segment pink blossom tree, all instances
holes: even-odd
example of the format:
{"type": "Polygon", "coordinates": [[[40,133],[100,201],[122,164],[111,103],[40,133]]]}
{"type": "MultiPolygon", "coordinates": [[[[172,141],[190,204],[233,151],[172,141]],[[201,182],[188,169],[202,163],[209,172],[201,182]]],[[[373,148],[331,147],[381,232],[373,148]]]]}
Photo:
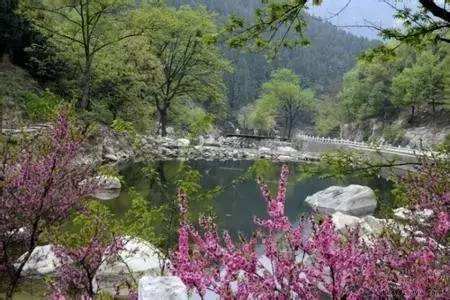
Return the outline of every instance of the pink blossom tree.
{"type": "Polygon", "coordinates": [[[185,284],[203,297],[208,289],[225,299],[316,299],[325,294],[334,299],[390,298],[400,296],[408,299],[419,298],[444,298],[448,295],[449,269],[445,263],[448,258],[448,253],[439,250],[441,246],[430,240],[425,244],[416,242],[413,237],[400,244],[384,235],[367,243],[361,237],[359,228],[348,228],[348,234],[337,233],[330,216],[314,216],[300,220],[298,227],[293,225],[284,214],[288,168],[283,166],[280,178],[277,197],[272,198],[266,185],[261,184],[261,192],[267,204],[268,219],[254,219],[260,229],[248,240],[238,245],[233,242],[227,232],[220,238],[215,224],[208,217],[200,220],[201,232],[188,222],[187,216],[188,212],[186,194],[180,191],[179,196],[181,216],[178,249],[174,252],[172,262],[172,272],[181,278],[185,284]]]}
{"type": "Polygon", "coordinates": [[[57,268],[56,281],[53,285],[52,297],[55,299],[64,299],[67,297],[81,297],[85,299],[93,299],[97,292],[96,288],[98,284],[95,277],[97,272],[101,265],[111,260],[116,259],[118,252],[123,249],[124,241],[120,238],[116,238],[111,242],[107,243],[95,236],[88,244],[74,249],[70,249],[66,247],[59,246],[54,248],[56,256],[60,259],[61,265],[57,268]]]}
{"type": "Polygon", "coordinates": [[[76,158],[80,148],[80,140],[73,135],[65,114],[61,114],[48,134],[44,134],[47,142],[36,147],[23,149],[16,159],[3,162],[4,172],[0,188],[0,275],[6,286],[6,298],[11,299],[22,278],[23,268],[30,258],[33,251],[38,244],[42,234],[47,228],[60,224],[75,210],[81,208],[81,200],[92,192],[97,187],[94,183],[86,180],[90,174],[90,169],[76,164],[76,158]],[[26,253],[19,262],[17,259],[22,253],[26,253]]]}

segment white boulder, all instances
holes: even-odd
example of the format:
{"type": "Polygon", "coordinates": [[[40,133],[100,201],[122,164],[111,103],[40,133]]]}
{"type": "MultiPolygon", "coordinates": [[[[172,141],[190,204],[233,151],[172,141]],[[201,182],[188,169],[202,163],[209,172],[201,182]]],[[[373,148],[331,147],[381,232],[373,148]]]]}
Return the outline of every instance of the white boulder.
{"type": "MultiPolygon", "coordinates": [[[[31,255],[29,259],[25,264],[23,268],[23,275],[44,275],[54,273],[56,268],[60,265],[60,260],[56,256],[53,250],[53,245],[45,245],[43,246],[38,246],[33,250],[31,255]]],[[[19,257],[18,261],[15,265],[16,267],[24,260],[27,253],[26,253],[19,257]]]]}
{"type": "Polygon", "coordinates": [[[365,237],[375,237],[380,235],[385,227],[388,225],[389,220],[379,219],[369,215],[361,218],[349,215],[344,214],[340,212],[335,212],[337,213],[332,214],[332,220],[335,226],[335,229],[342,232],[345,232],[347,228],[355,228],[356,226],[360,226],[360,230],[365,237]]]}
{"type": "Polygon", "coordinates": [[[102,264],[97,272],[97,278],[106,277],[112,277],[129,273],[128,272],[149,275],[155,275],[160,273],[161,263],[165,263],[159,258],[163,257],[158,249],[150,243],[139,238],[124,237],[125,243],[124,250],[119,251],[118,255],[118,259],[102,264]]]}
{"type": "Polygon", "coordinates": [[[354,227],[361,223],[361,218],[341,213],[342,212],[337,212],[332,215],[332,220],[335,226],[335,229],[339,231],[345,230],[348,227],[354,227]]]}
{"type": "Polygon", "coordinates": [[[179,277],[173,276],[162,276],[158,277],[146,276],[139,279],[138,298],[140,300],[186,300],[188,299],[186,287],[179,277]]]}
{"type": "Polygon", "coordinates": [[[320,191],[311,196],[308,196],[305,201],[311,206],[320,212],[328,214],[332,214],[336,212],[340,212],[355,216],[362,216],[371,214],[375,211],[377,203],[374,191],[370,188],[366,186],[356,185],[350,185],[346,187],[336,186],[332,186],[322,191],[320,191]]]}

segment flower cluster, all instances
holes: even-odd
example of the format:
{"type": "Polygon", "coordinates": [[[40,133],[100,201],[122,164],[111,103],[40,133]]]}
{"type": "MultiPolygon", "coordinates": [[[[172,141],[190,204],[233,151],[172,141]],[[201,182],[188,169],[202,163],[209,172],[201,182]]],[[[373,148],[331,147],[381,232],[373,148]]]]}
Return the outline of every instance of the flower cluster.
{"type": "Polygon", "coordinates": [[[22,270],[37,245],[42,232],[63,222],[73,210],[82,208],[81,200],[95,189],[96,185],[92,182],[81,183],[90,175],[90,168],[77,165],[76,160],[80,147],[80,141],[73,136],[66,114],[61,114],[49,132],[42,135],[44,142],[40,143],[35,142],[22,148],[17,158],[9,160],[5,157],[2,164],[0,188],[0,278],[7,287],[7,298],[11,297],[18,285],[22,276],[22,270]],[[25,253],[19,264],[16,264],[18,256],[25,253]]]}
{"type": "Polygon", "coordinates": [[[56,281],[53,287],[53,299],[62,299],[66,296],[82,296],[86,299],[92,299],[96,293],[97,285],[95,276],[98,270],[103,263],[115,259],[119,251],[124,249],[124,241],[120,238],[116,238],[112,243],[105,243],[94,237],[89,244],[75,249],[69,249],[61,246],[55,247],[53,249],[61,264],[57,269],[56,281]]]}
{"type": "MultiPolygon", "coordinates": [[[[268,219],[254,219],[259,228],[250,240],[235,245],[227,232],[220,238],[214,223],[210,219],[204,218],[200,221],[201,232],[187,222],[187,195],[180,191],[179,196],[182,215],[180,224],[178,249],[172,256],[172,272],[181,278],[188,287],[193,289],[202,296],[210,290],[224,299],[319,299],[325,294],[334,299],[391,298],[401,296],[408,299],[419,298],[443,298],[448,295],[449,269],[445,263],[445,255],[437,249],[442,246],[430,239],[425,245],[410,238],[407,243],[399,244],[386,236],[375,237],[369,244],[361,236],[361,229],[349,227],[346,234],[337,232],[330,216],[313,216],[301,219],[298,226],[293,226],[284,213],[288,173],[287,165],[282,167],[277,197],[272,198],[266,185],[261,184],[261,191],[267,205],[268,219]]],[[[439,222],[440,231],[444,232],[448,220],[444,215],[439,222]]]]}

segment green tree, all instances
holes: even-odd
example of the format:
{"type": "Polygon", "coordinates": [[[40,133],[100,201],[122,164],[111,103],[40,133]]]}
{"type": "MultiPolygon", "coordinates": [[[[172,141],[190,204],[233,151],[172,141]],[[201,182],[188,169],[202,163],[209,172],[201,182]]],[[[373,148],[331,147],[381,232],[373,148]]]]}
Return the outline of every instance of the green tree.
{"type": "Polygon", "coordinates": [[[204,8],[194,9],[185,6],[177,9],[162,7],[146,7],[134,15],[134,27],[145,32],[136,43],[141,43],[145,47],[135,47],[135,52],[130,53],[135,59],[130,60],[136,70],[137,78],[141,83],[140,89],[145,99],[154,105],[159,117],[159,132],[164,137],[167,133],[166,129],[169,121],[169,112],[173,104],[189,100],[195,103],[208,103],[221,102],[224,98],[224,91],[223,74],[228,68],[228,64],[220,55],[216,42],[218,30],[214,22],[214,16],[204,8]],[[152,63],[156,57],[156,65],[152,63]]]}
{"type": "Polygon", "coordinates": [[[96,55],[101,51],[123,40],[139,33],[135,32],[125,31],[120,21],[123,14],[130,8],[134,1],[128,0],[46,0],[38,1],[26,0],[22,6],[22,11],[31,21],[35,26],[47,34],[62,51],[79,64],[81,71],[81,100],[79,104],[82,109],[86,109],[90,107],[90,102],[92,79],[96,55]]]}
{"type": "Polygon", "coordinates": [[[411,108],[411,121],[414,118],[417,107],[428,102],[432,107],[434,113],[436,108],[436,103],[440,101],[443,97],[443,75],[438,63],[439,61],[438,57],[428,50],[420,54],[415,64],[410,67],[405,68],[400,74],[393,78],[392,85],[392,99],[394,104],[400,107],[406,106],[411,108]]]}
{"type": "Polygon", "coordinates": [[[286,69],[280,69],[273,72],[270,81],[263,84],[261,97],[256,101],[255,108],[256,115],[263,121],[267,123],[269,118],[274,118],[275,111],[277,122],[281,124],[284,130],[284,136],[291,139],[292,131],[304,115],[311,111],[315,101],[313,91],[309,89],[302,89],[300,85],[300,79],[292,70],[286,69]]]}

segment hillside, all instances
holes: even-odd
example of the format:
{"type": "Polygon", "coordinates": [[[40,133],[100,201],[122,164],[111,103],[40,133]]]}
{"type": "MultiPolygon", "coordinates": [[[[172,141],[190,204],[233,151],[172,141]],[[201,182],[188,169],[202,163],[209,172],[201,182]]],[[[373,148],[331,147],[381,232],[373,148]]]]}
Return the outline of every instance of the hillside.
{"type": "MultiPolygon", "coordinates": [[[[300,76],[302,83],[305,87],[310,87],[320,94],[334,94],[339,88],[342,80],[343,74],[353,67],[359,54],[365,50],[376,45],[378,43],[365,38],[357,37],[338,28],[328,22],[323,21],[315,17],[307,17],[308,26],[305,32],[311,43],[309,47],[298,47],[294,49],[282,51],[274,61],[270,62],[261,54],[243,53],[223,47],[224,55],[234,64],[234,73],[227,75],[226,81],[231,110],[236,110],[248,103],[253,102],[258,94],[259,88],[263,82],[267,81],[272,70],[284,67],[292,69],[300,76]]],[[[250,17],[260,2],[259,0],[227,0],[223,1],[203,0],[174,0],[169,2],[175,6],[184,5],[203,5],[218,13],[219,17],[233,14],[250,17]]]]}

